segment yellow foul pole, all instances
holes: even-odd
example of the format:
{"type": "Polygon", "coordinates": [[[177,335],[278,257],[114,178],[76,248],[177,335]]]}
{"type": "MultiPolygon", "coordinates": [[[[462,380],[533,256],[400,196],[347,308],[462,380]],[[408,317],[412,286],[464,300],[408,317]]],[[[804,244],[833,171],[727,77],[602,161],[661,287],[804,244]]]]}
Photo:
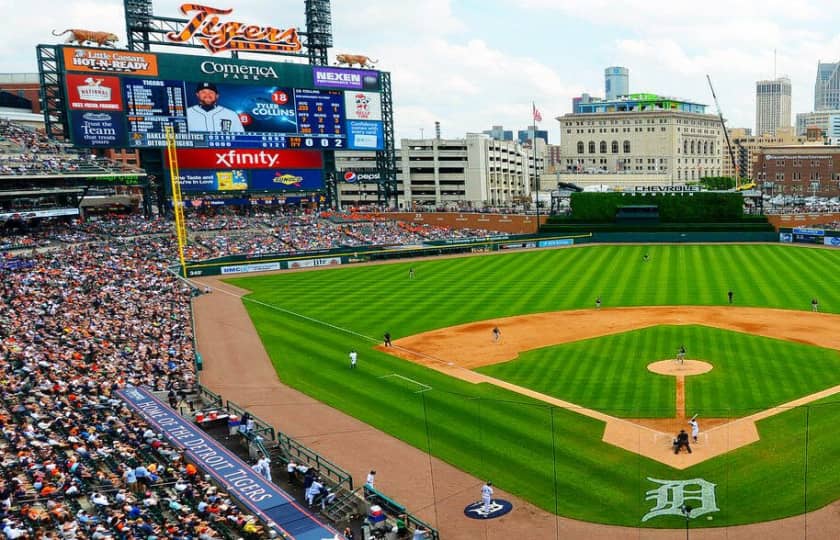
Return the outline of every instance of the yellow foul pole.
{"type": "Polygon", "coordinates": [[[183,276],[188,278],[187,273],[184,251],[187,241],[186,227],[185,223],[180,185],[180,176],[178,167],[176,141],[174,131],[170,124],[165,127],[165,136],[172,192],[172,200],[175,219],[176,234],[178,245],[178,253],[183,276]]]}

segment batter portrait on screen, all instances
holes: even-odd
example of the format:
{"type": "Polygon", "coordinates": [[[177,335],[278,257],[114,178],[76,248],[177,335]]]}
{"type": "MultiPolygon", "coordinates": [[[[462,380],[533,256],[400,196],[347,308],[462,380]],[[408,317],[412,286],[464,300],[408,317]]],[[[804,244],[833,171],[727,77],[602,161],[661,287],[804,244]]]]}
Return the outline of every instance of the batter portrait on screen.
{"type": "Polygon", "coordinates": [[[245,131],[238,114],[234,111],[219,104],[218,101],[220,96],[219,91],[215,84],[208,82],[202,82],[197,85],[196,90],[197,103],[187,109],[187,122],[188,130],[192,132],[210,132],[241,133],[245,131]]]}

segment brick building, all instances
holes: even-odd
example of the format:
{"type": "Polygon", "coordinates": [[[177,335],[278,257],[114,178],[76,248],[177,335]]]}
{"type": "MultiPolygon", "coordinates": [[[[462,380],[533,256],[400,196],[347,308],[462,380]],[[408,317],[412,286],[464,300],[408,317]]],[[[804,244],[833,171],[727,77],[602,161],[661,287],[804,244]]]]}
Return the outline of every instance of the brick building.
{"type": "Polygon", "coordinates": [[[755,167],[757,182],[763,191],[770,193],[799,196],[840,197],[840,146],[804,146],[796,145],[760,149],[755,167]]]}

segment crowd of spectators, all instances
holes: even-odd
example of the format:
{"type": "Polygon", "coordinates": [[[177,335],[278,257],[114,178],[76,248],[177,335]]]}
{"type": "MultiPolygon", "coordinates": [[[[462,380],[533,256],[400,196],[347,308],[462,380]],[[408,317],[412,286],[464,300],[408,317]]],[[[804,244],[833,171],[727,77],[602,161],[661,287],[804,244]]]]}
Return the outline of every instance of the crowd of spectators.
{"type": "MultiPolygon", "coordinates": [[[[182,395],[195,384],[194,357],[189,308],[192,288],[166,271],[174,247],[170,237],[144,236],[86,245],[65,245],[50,251],[23,251],[13,256],[31,264],[24,270],[0,266],[0,470],[0,528],[7,539],[91,539],[168,538],[172,539],[261,538],[267,535],[257,520],[245,513],[148,425],[115,397],[114,390],[129,385],[144,385],[157,390],[171,390],[182,395]]],[[[40,236],[34,233],[26,237],[37,242],[40,236]]]]}

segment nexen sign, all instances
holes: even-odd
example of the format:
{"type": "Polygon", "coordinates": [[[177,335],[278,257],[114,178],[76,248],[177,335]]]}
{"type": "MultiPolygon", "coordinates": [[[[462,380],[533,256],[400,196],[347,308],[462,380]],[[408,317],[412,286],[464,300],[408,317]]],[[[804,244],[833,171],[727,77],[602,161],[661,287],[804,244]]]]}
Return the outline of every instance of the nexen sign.
{"type": "Polygon", "coordinates": [[[354,84],[362,84],[362,78],[359,74],[349,73],[323,72],[316,72],[316,81],[321,82],[336,82],[354,84]]]}

